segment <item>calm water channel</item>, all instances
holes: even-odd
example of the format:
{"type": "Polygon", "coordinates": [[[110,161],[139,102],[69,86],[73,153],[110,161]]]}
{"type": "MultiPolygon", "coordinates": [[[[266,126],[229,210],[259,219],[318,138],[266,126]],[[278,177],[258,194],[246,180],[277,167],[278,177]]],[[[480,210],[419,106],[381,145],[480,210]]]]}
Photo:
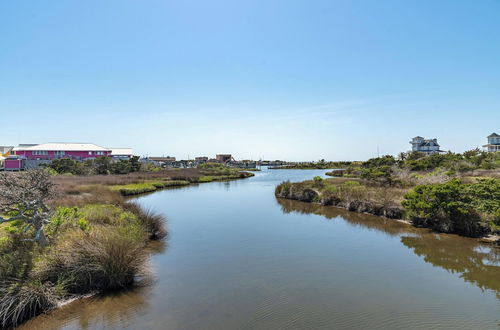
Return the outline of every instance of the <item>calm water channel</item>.
{"type": "Polygon", "coordinates": [[[255,177],[239,181],[210,183],[179,189],[162,191],[139,198],[139,202],[168,216],[170,236],[166,243],[156,245],[157,252],[150,261],[156,278],[152,285],[123,293],[77,301],[47,315],[41,316],[24,325],[24,329],[261,329],[497,329],[500,325],[500,250],[479,244],[476,240],[450,235],[439,235],[394,221],[300,202],[276,200],[273,193],[275,186],[283,180],[299,181],[321,175],[326,171],[308,170],[269,170],[256,173],[255,177]]]}

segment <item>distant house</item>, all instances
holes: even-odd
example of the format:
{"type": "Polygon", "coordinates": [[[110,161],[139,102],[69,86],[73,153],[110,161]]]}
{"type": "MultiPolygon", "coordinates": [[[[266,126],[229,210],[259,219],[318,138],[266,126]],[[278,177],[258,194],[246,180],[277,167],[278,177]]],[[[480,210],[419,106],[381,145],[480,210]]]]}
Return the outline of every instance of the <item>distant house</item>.
{"type": "Polygon", "coordinates": [[[485,151],[490,152],[495,152],[500,151],[500,135],[496,134],[497,133],[493,133],[487,137],[488,143],[482,147],[485,148],[485,151]]]}
{"type": "Polygon", "coordinates": [[[115,159],[129,159],[132,154],[132,149],[126,148],[118,148],[114,149],[106,148],[90,143],[46,143],[44,144],[20,144],[19,146],[11,148],[6,158],[3,162],[3,168],[6,170],[19,170],[31,168],[35,168],[43,164],[50,163],[53,159],[66,158],[77,160],[81,160],[94,159],[100,157],[112,157],[115,159]],[[113,156],[113,149],[115,153],[113,156]]]}
{"type": "Polygon", "coordinates": [[[425,139],[422,137],[418,136],[413,138],[410,142],[412,146],[412,151],[416,152],[420,152],[424,153],[428,155],[443,152],[440,148],[439,144],[437,143],[437,139],[425,139]]]}
{"type": "Polygon", "coordinates": [[[222,163],[226,163],[234,159],[231,154],[219,154],[215,156],[217,161],[222,163]]]}
{"type": "Polygon", "coordinates": [[[116,160],[128,160],[132,158],[133,156],[133,152],[131,148],[111,148],[111,157],[116,160]]]}
{"type": "Polygon", "coordinates": [[[207,157],[195,157],[195,161],[198,162],[206,162],[210,159],[207,157]]]}
{"type": "Polygon", "coordinates": [[[149,160],[156,162],[163,163],[174,162],[176,161],[176,157],[166,156],[167,157],[164,156],[160,157],[148,157],[149,160]]]}
{"type": "Polygon", "coordinates": [[[19,156],[27,160],[51,160],[61,158],[69,158],[77,160],[94,159],[98,157],[110,156],[112,151],[110,149],[102,147],[89,143],[45,143],[47,144],[27,145],[20,145],[12,149],[12,154],[19,156]]]}
{"type": "Polygon", "coordinates": [[[176,158],[175,157],[167,156],[163,156],[159,157],[147,157],[141,160],[141,162],[152,163],[158,166],[169,167],[173,166],[176,162],[176,158]]]}

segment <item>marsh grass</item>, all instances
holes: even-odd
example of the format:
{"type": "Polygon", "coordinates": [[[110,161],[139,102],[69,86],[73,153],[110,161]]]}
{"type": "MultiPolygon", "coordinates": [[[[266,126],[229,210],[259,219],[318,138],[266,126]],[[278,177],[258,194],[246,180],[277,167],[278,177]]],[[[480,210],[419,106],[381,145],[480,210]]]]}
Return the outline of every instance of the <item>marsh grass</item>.
{"type": "Polygon", "coordinates": [[[172,187],[177,187],[189,185],[190,183],[189,181],[181,180],[170,180],[168,181],[158,181],[146,182],[124,185],[118,185],[109,187],[112,190],[119,191],[122,196],[128,196],[141,194],[155,191],[161,189],[172,187]]]}
{"type": "Polygon", "coordinates": [[[134,184],[122,185],[112,186],[111,189],[112,190],[120,191],[118,192],[123,196],[127,196],[143,194],[144,193],[156,191],[158,188],[152,183],[138,183],[134,184]]]}
{"type": "Polygon", "coordinates": [[[195,168],[189,168],[187,169],[169,169],[156,172],[135,172],[127,174],[117,175],[102,175],[80,176],[67,176],[59,175],[53,177],[54,182],[59,186],[68,188],[73,186],[75,192],[78,192],[78,187],[88,185],[99,185],[108,186],[125,185],[138,183],[142,183],[146,181],[155,181],[159,182],[166,181],[175,181],[179,180],[183,181],[196,182],[199,177],[204,176],[233,176],[239,178],[243,178],[253,175],[247,172],[242,172],[238,169],[228,168],[201,169],[195,168]]]}
{"type": "Polygon", "coordinates": [[[56,196],[48,202],[54,213],[46,229],[50,247],[42,248],[24,239],[31,233],[23,233],[22,228],[12,223],[1,227],[0,242],[0,327],[6,328],[18,325],[25,320],[56,307],[59,302],[70,297],[78,297],[87,293],[122,289],[146,283],[150,280],[148,257],[157,250],[150,248],[148,242],[158,239],[156,247],[164,247],[165,243],[160,240],[167,236],[166,221],[165,217],[149,209],[143,209],[137,204],[128,201],[122,196],[171,187],[177,187],[199,182],[201,177],[208,177],[212,180],[226,180],[248,177],[254,174],[225,169],[219,170],[182,169],[143,173],[139,172],[122,175],[84,176],[55,176],[56,196]]]}
{"type": "Polygon", "coordinates": [[[144,209],[134,202],[124,204],[124,209],[129,211],[136,215],[140,220],[151,240],[158,240],[166,237],[168,233],[166,227],[166,221],[164,216],[156,212],[151,209],[144,209]]]}
{"type": "Polygon", "coordinates": [[[353,211],[363,212],[378,215],[382,215],[392,218],[402,218],[404,210],[401,204],[405,194],[409,190],[404,188],[370,185],[366,184],[363,180],[348,178],[336,178],[334,179],[311,180],[297,183],[284,182],[277,186],[275,192],[276,196],[291,199],[337,206],[353,211]]]}
{"type": "Polygon", "coordinates": [[[147,255],[143,248],[145,243],[141,237],[143,233],[138,231],[138,227],[134,228],[127,226],[117,230],[106,226],[94,226],[90,232],[85,232],[76,229],[69,231],[54,244],[46,254],[45,258],[38,264],[35,274],[42,282],[65,283],[65,290],[69,293],[81,294],[96,291],[121,289],[131,286],[146,272],[145,263],[147,259],[147,255]]]}
{"type": "Polygon", "coordinates": [[[22,228],[11,223],[1,228],[0,243],[0,328],[6,328],[16,326],[25,320],[57,306],[58,302],[67,298],[93,292],[121,289],[145,283],[149,280],[148,256],[155,251],[146,248],[147,242],[152,239],[159,240],[167,235],[165,217],[128,202],[116,191],[111,190],[108,186],[71,176],[58,181],[56,197],[49,202],[54,211],[51,220],[46,229],[50,245],[45,249],[25,240],[29,233],[23,233],[22,228]]]}
{"type": "Polygon", "coordinates": [[[59,296],[56,289],[51,283],[43,283],[36,281],[27,283],[12,283],[10,286],[5,284],[0,287],[0,325],[3,329],[17,326],[24,321],[40,314],[57,306],[59,296]]]}

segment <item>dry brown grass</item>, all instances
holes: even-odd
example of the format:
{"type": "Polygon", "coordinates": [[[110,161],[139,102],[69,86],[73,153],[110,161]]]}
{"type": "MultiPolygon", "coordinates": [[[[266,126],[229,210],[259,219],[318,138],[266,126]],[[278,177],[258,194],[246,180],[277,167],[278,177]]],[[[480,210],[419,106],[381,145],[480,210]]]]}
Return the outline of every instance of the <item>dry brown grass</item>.
{"type": "Polygon", "coordinates": [[[478,177],[476,178],[485,177],[496,178],[500,179],[500,169],[488,170],[483,170],[479,169],[481,170],[477,170],[469,172],[461,173],[460,176],[461,177],[465,178],[470,177],[478,177]]]}
{"type": "Polygon", "coordinates": [[[123,205],[125,202],[124,198],[116,191],[112,191],[105,186],[99,185],[85,185],[79,186],[72,182],[67,181],[65,182],[61,182],[56,185],[57,192],[56,197],[48,203],[52,206],[74,206],[79,207],[90,204],[104,204],[123,205]]]}
{"type": "Polygon", "coordinates": [[[202,176],[206,175],[207,171],[194,168],[188,168],[190,169],[164,170],[157,172],[136,172],[120,175],[103,175],[81,176],[69,176],[59,175],[52,178],[57,185],[68,186],[95,185],[123,185],[155,180],[157,181],[168,180],[184,180],[191,181],[202,176]]]}
{"type": "Polygon", "coordinates": [[[328,185],[320,190],[327,194],[332,194],[340,199],[348,202],[355,201],[369,202],[375,204],[379,204],[385,207],[396,206],[400,206],[404,195],[410,189],[397,187],[386,187],[358,184],[360,185],[355,185],[345,184],[350,180],[346,180],[343,182],[338,182],[332,183],[331,181],[328,183],[335,187],[334,191],[328,189],[328,185]]]}
{"type": "MultiPolygon", "coordinates": [[[[318,197],[325,196],[334,197],[345,202],[357,201],[370,202],[387,206],[400,205],[404,195],[408,190],[407,188],[391,187],[386,186],[368,185],[363,180],[350,178],[335,178],[333,179],[327,179],[320,182],[308,181],[293,183],[288,183],[290,189],[299,193],[302,191],[311,190],[317,193],[318,197]]],[[[278,187],[278,193],[282,188],[283,184],[278,187]]]]}

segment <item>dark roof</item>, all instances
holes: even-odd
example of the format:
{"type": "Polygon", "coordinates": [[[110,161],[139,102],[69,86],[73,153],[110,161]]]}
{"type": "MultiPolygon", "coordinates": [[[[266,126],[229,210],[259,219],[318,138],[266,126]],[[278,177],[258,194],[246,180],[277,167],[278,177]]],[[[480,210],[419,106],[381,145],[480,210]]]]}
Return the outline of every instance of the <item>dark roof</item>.
{"type": "Polygon", "coordinates": [[[417,136],[412,139],[423,139],[423,137],[419,136],[417,136]]]}
{"type": "Polygon", "coordinates": [[[496,134],[497,133],[492,133],[492,134],[487,137],[487,138],[496,137],[500,137],[500,135],[496,134]]]}
{"type": "Polygon", "coordinates": [[[432,140],[424,140],[424,142],[419,146],[438,146],[439,148],[439,143],[438,145],[437,141],[430,139],[432,140]]]}
{"type": "Polygon", "coordinates": [[[176,160],[175,157],[172,157],[168,156],[166,157],[149,157],[150,160],[155,161],[160,161],[158,162],[165,161],[174,161],[176,160]]]}

